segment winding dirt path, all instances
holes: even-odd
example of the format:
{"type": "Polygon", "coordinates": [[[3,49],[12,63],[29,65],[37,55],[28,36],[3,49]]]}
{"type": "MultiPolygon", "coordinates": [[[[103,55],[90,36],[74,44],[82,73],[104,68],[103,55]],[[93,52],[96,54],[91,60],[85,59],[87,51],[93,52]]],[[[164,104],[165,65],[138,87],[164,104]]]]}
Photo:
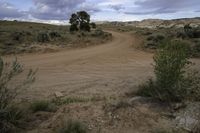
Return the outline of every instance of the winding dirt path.
{"type": "Polygon", "coordinates": [[[47,98],[57,91],[62,92],[65,96],[69,95],[88,96],[86,97],[95,96],[117,96],[126,92],[131,89],[145,78],[146,79],[148,75],[152,74],[151,64],[152,60],[152,54],[150,54],[134,49],[133,45],[139,43],[135,37],[127,34],[112,32],[113,36],[113,40],[109,43],[91,47],[81,49],[69,50],[64,50],[60,52],[52,53],[40,54],[36,54],[22,55],[18,56],[19,61],[23,63],[26,68],[38,68],[39,70],[37,73],[37,80],[31,88],[24,92],[24,97],[29,99],[36,98],[47,98]]]}
{"type": "Polygon", "coordinates": [[[67,96],[74,96],[72,95],[88,97],[93,96],[118,96],[132,89],[137,85],[147,78],[152,75],[152,54],[136,50],[133,46],[139,43],[136,37],[133,34],[132,36],[125,33],[112,32],[113,36],[113,40],[109,43],[91,47],[79,49],[64,50],[59,52],[53,53],[37,54],[33,54],[19,55],[18,58],[27,69],[32,68],[38,68],[39,70],[37,74],[37,80],[31,88],[24,92],[23,97],[28,99],[43,98],[48,98],[57,91],[61,92],[67,96]]]}

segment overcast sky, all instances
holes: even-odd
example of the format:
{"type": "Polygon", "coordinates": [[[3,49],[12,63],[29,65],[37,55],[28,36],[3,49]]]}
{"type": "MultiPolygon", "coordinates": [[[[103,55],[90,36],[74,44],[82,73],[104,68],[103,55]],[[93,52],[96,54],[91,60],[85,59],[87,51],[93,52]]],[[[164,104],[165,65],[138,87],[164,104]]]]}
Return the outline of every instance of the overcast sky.
{"type": "Polygon", "coordinates": [[[91,19],[94,21],[126,21],[141,20],[150,18],[167,19],[183,18],[194,17],[200,17],[200,0],[0,0],[0,20],[12,20],[16,19],[17,20],[32,21],[54,23],[66,23],[72,13],[81,10],[85,10],[91,14],[91,19]]]}

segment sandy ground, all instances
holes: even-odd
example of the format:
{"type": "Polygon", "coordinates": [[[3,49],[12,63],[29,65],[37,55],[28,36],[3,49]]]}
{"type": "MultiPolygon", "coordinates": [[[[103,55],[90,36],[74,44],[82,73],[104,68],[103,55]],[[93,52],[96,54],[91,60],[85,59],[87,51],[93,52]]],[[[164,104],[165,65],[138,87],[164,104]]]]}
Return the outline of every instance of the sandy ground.
{"type": "Polygon", "coordinates": [[[87,48],[71,50],[64,50],[60,52],[53,53],[39,54],[29,54],[21,55],[17,56],[19,61],[24,65],[26,69],[33,68],[33,69],[38,68],[38,71],[36,77],[36,81],[32,87],[25,92],[23,98],[32,99],[47,98],[53,94],[54,92],[59,91],[66,95],[92,96],[96,95],[105,96],[117,96],[131,89],[140,82],[141,82],[145,79],[150,75],[152,75],[152,69],[151,65],[152,61],[152,54],[150,54],[134,49],[133,45],[138,43],[136,38],[127,34],[123,34],[112,32],[113,36],[113,41],[106,44],[101,45],[87,48]]]}
{"type": "MultiPolygon", "coordinates": [[[[138,39],[132,35],[130,35],[123,33],[112,32],[113,36],[113,40],[109,43],[91,47],[79,49],[63,50],[59,52],[40,54],[26,54],[17,56],[19,61],[24,65],[26,69],[33,68],[38,68],[37,79],[33,86],[22,93],[21,97],[26,100],[32,100],[48,98],[52,98],[54,93],[58,91],[68,97],[78,96],[79,97],[109,97],[112,99],[119,99],[124,96],[127,92],[133,91],[137,89],[137,85],[145,81],[150,77],[153,76],[153,69],[152,65],[153,61],[153,54],[144,52],[133,47],[140,43],[138,39]]],[[[98,133],[146,133],[150,132],[150,129],[158,125],[161,125],[166,122],[161,118],[153,106],[153,109],[147,105],[141,105],[137,107],[128,107],[113,111],[106,107],[108,101],[99,101],[95,102],[70,104],[61,108],[51,117],[44,122],[39,121],[37,129],[30,130],[30,133],[49,133],[54,132],[62,118],[66,117],[80,120],[89,125],[91,132],[98,133]]],[[[195,68],[199,68],[200,60],[196,59],[193,59],[196,64],[195,68]]],[[[9,61],[13,57],[6,57],[9,61]]]]}

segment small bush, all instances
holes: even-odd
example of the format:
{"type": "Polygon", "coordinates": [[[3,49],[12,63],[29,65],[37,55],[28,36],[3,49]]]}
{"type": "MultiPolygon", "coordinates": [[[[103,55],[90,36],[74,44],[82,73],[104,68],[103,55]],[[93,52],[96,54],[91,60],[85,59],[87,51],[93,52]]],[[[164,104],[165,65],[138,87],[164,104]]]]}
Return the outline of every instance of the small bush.
{"type": "Polygon", "coordinates": [[[144,35],[151,35],[153,33],[149,31],[147,31],[142,34],[144,35]]]}
{"type": "Polygon", "coordinates": [[[185,70],[189,63],[188,59],[189,59],[188,49],[187,45],[181,42],[177,41],[170,41],[161,45],[160,49],[154,57],[155,64],[154,67],[154,72],[156,77],[155,81],[151,80],[145,84],[141,86],[141,88],[138,92],[140,95],[153,97],[166,102],[173,102],[182,101],[186,96],[187,98],[188,90],[188,86],[186,83],[186,78],[185,76],[186,72],[185,70]]]}
{"type": "Polygon", "coordinates": [[[159,34],[156,36],[157,40],[164,40],[165,39],[164,35],[159,34]]]}
{"type": "Polygon", "coordinates": [[[137,91],[137,95],[148,97],[152,97],[156,95],[155,92],[156,94],[156,89],[157,87],[155,83],[152,79],[149,79],[148,81],[140,85],[139,86],[139,90],[137,91]],[[153,90],[155,91],[152,91],[153,90]]]}
{"type": "Polygon", "coordinates": [[[200,36],[200,28],[199,27],[193,28],[195,27],[191,27],[189,24],[184,26],[184,30],[186,34],[189,38],[199,38],[200,36]]]}
{"type": "Polygon", "coordinates": [[[17,107],[16,107],[12,106],[14,107],[9,107],[5,109],[0,110],[0,132],[3,133],[11,132],[15,130],[17,128],[15,127],[22,126],[19,124],[21,124],[23,117],[24,119],[25,113],[22,109],[21,109],[17,107]]]}
{"type": "Polygon", "coordinates": [[[23,67],[15,60],[12,64],[8,63],[5,63],[0,57],[0,132],[2,133],[7,132],[11,130],[16,126],[17,126],[18,122],[22,117],[22,111],[17,108],[13,107],[14,101],[16,97],[20,92],[31,84],[35,79],[34,77],[35,73],[34,71],[30,70],[26,78],[21,84],[15,85],[12,84],[12,88],[11,85],[11,81],[13,81],[14,80],[16,76],[20,75],[23,71],[23,67]]]}
{"type": "Polygon", "coordinates": [[[12,40],[17,41],[22,41],[24,36],[26,36],[21,32],[13,32],[15,33],[11,34],[12,40]]]}
{"type": "Polygon", "coordinates": [[[150,41],[154,40],[154,36],[151,36],[147,37],[147,40],[150,41]]]}
{"type": "Polygon", "coordinates": [[[58,133],[87,133],[87,129],[88,130],[86,126],[80,122],[79,121],[75,121],[69,120],[65,122],[64,122],[62,126],[59,130],[58,133]]]}
{"type": "Polygon", "coordinates": [[[98,29],[93,32],[95,33],[90,34],[95,37],[103,36],[104,34],[104,32],[102,30],[98,29]]]}
{"type": "Polygon", "coordinates": [[[48,112],[52,112],[56,111],[56,106],[48,101],[36,101],[32,103],[30,107],[30,108],[33,112],[44,111],[48,112]]]}
{"type": "Polygon", "coordinates": [[[12,80],[14,80],[15,77],[19,75],[23,72],[23,66],[18,63],[17,59],[11,64],[7,63],[3,63],[5,62],[0,58],[0,109],[5,109],[10,106],[12,105],[12,103],[15,99],[17,95],[21,91],[25,88],[29,86],[26,85],[30,85],[35,79],[34,74],[35,76],[36,71],[30,70],[26,78],[22,83],[18,85],[14,85],[13,87],[9,87],[12,80]]]}
{"type": "Polygon", "coordinates": [[[54,31],[51,31],[49,34],[50,38],[53,39],[58,37],[62,37],[61,36],[58,32],[54,31]]]}
{"type": "Polygon", "coordinates": [[[144,43],[145,48],[155,49],[159,47],[159,45],[164,41],[162,40],[166,40],[165,39],[164,35],[160,34],[152,34],[146,38],[146,40],[145,45],[144,43]]]}
{"type": "Polygon", "coordinates": [[[182,38],[183,39],[187,38],[187,34],[185,32],[181,31],[177,32],[177,36],[176,34],[177,38],[182,38]]]}
{"type": "Polygon", "coordinates": [[[96,29],[97,25],[93,22],[91,24],[90,22],[91,28],[96,29]]]}
{"type": "Polygon", "coordinates": [[[43,42],[41,43],[48,42],[50,40],[49,37],[48,33],[39,33],[37,37],[38,42],[43,42]]]}

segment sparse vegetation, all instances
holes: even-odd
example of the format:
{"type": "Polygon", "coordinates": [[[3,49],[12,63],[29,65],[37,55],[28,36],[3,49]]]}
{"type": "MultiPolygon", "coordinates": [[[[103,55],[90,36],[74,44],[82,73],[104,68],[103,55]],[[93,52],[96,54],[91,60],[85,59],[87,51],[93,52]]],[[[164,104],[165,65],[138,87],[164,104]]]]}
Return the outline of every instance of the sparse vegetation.
{"type": "Polygon", "coordinates": [[[8,63],[5,63],[0,57],[0,128],[0,132],[5,133],[3,132],[7,132],[11,130],[16,126],[17,126],[18,121],[22,118],[22,111],[18,108],[14,107],[14,105],[16,98],[19,93],[30,85],[35,79],[34,74],[35,76],[36,71],[30,70],[26,78],[22,83],[13,85],[11,86],[12,83],[15,78],[23,72],[23,66],[18,63],[17,58],[12,64],[8,63]]]}
{"type": "Polygon", "coordinates": [[[44,111],[48,112],[52,112],[56,111],[56,107],[55,104],[52,103],[48,101],[42,100],[41,101],[37,101],[33,102],[30,106],[30,108],[33,112],[44,111]]]}
{"type": "Polygon", "coordinates": [[[37,37],[38,42],[42,42],[42,43],[50,41],[49,36],[47,33],[39,33],[37,37]]]}
{"type": "Polygon", "coordinates": [[[145,84],[140,86],[140,90],[138,92],[139,95],[157,98],[158,99],[162,101],[169,102],[174,102],[181,101],[188,97],[188,94],[194,98],[195,95],[199,95],[199,76],[194,76],[194,74],[191,76],[185,75],[188,73],[186,70],[187,67],[190,62],[189,61],[188,48],[186,44],[176,41],[169,41],[171,42],[166,42],[159,50],[155,56],[154,57],[155,64],[154,67],[155,76],[156,78],[154,82],[154,80],[150,80],[146,83],[145,84]],[[192,93],[194,90],[196,94],[192,95],[192,93]]]}
{"type": "Polygon", "coordinates": [[[68,121],[64,121],[63,124],[58,131],[58,133],[87,133],[88,131],[86,130],[88,130],[86,126],[80,122],[79,121],[69,120],[68,121]]]}
{"type": "Polygon", "coordinates": [[[119,31],[134,33],[135,35],[135,33],[141,37],[143,41],[142,45],[140,47],[145,50],[152,51],[156,51],[165,40],[180,40],[189,44],[190,50],[190,56],[193,57],[199,57],[200,55],[199,49],[200,27],[193,27],[188,24],[183,27],[173,27],[163,28],[159,27],[151,29],[152,28],[142,28],[126,26],[120,27],[122,28],[114,27],[119,29],[119,31]]]}
{"type": "Polygon", "coordinates": [[[0,131],[1,133],[5,133],[14,131],[19,127],[21,127],[21,125],[23,122],[23,120],[25,116],[25,111],[20,108],[12,106],[11,106],[3,110],[2,108],[0,111],[0,131]]]}
{"type": "Polygon", "coordinates": [[[184,31],[188,38],[199,38],[200,36],[200,28],[198,27],[194,28],[189,25],[191,24],[188,24],[184,26],[184,31]]]}
{"type": "MultiPolygon", "coordinates": [[[[113,37],[108,33],[103,31],[102,30],[103,34],[94,36],[92,35],[96,32],[95,30],[91,30],[91,32],[86,32],[82,31],[77,33],[70,34],[70,27],[68,26],[60,26],[44,24],[36,23],[22,22],[0,21],[0,54],[7,54],[31,52],[36,52],[45,51],[45,49],[50,49],[55,51],[64,47],[82,47],[99,44],[109,40],[113,37]],[[83,32],[83,36],[81,32],[83,32]],[[109,36],[105,35],[109,34],[109,36]]],[[[91,24],[91,28],[95,25],[91,24]]]]}
{"type": "Polygon", "coordinates": [[[88,99],[81,98],[75,97],[77,98],[73,97],[75,98],[70,97],[66,98],[61,98],[63,99],[59,98],[54,99],[51,101],[57,105],[62,105],[67,104],[65,105],[72,103],[77,103],[86,102],[90,100],[88,99]]]}
{"type": "Polygon", "coordinates": [[[146,49],[147,48],[155,49],[158,48],[160,44],[161,44],[164,39],[166,39],[164,35],[160,34],[153,34],[149,36],[148,35],[147,40],[144,45],[145,45],[146,49]]]}
{"type": "Polygon", "coordinates": [[[73,103],[78,103],[93,102],[98,101],[105,100],[105,98],[95,97],[89,98],[75,97],[66,97],[64,98],[56,98],[52,100],[52,104],[53,103],[59,106],[60,105],[65,105],[73,103]]]}
{"type": "Polygon", "coordinates": [[[186,131],[179,129],[154,129],[156,130],[152,131],[152,133],[188,133],[188,131],[186,131]]]}
{"type": "MultiPolygon", "coordinates": [[[[109,47],[104,46],[91,48],[82,50],[78,49],[73,52],[73,49],[59,53],[49,54],[29,55],[23,54],[20,59],[30,65],[39,65],[41,80],[34,85],[32,90],[19,96],[23,103],[19,104],[15,104],[15,100],[4,110],[0,110],[0,132],[12,132],[17,130],[18,125],[23,128],[21,132],[47,132],[70,133],[103,132],[129,132],[133,131],[138,132],[150,131],[159,127],[166,128],[162,130],[156,130],[152,133],[185,133],[182,131],[174,130],[170,128],[175,123],[177,129],[182,127],[182,121],[185,117],[178,114],[180,112],[184,114],[188,106],[186,106],[188,102],[180,103],[172,103],[171,109],[165,103],[155,100],[155,98],[165,102],[180,102],[188,99],[190,103],[200,101],[200,77],[197,71],[191,71],[189,67],[191,65],[189,61],[191,56],[198,56],[199,50],[199,40],[193,32],[191,27],[187,29],[181,28],[164,28],[156,27],[155,29],[139,28],[130,25],[126,26],[122,23],[115,22],[117,26],[113,28],[117,33],[113,32],[115,38],[109,47]],[[148,66],[152,60],[151,54],[139,51],[130,46],[131,42],[134,46],[140,45],[144,36],[144,48],[158,50],[154,58],[155,77],[140,85],[138,94],[145,97],[139,96],[128,98],[124,95],[134,86],[143,79],[142,76],[152,76],[152,67],[148,66]],[[49,100],[43,100],[31,101],[31,99],[40,98],[45,94],[34,95],[48,90],[49,100]],[[63,116],[64,117],[84,120],[81,122],[72,120],[62,122],[63,116]],[[12,104],[24,106],[27,110],[24,110],[16,107],[12,104]],[[41,63],[44,58],[46,63],[41,63]],[[87,124],[88,128],[82,123],[83,122],[87,124]],[[127,71],[122,71],[122,67],[127,71]],[[125,38],[126,32],[129,32],[125,38]],[[51,98],[55,95],[55,99],[51,98]],[[132,82],[133,78],[136,81],[132,82]],[[180,32],[179,36],[177,32],[180,32]]],[[[21,50],[26,51],[28,47],[32,46],[47,47],[49,44],[54,46],[83,47],[98,44],[110,39],[112,35],[99,28],[86,32],[88,27],[82,26],[80,31],[80,27],[73,24],[70,26],[57,26],[29,23],[16,22],[11,26],[0,27],[0,49],[2,53],[21,50]],[[69,33],[72,29],[77,32],[69,33]],[[21,24],[23,24],[23,28],[19,29],[21,24]]],[[[188,115],[189,119],[196,124],[196,116],[192,116],[188,115]]],[[[199,133],[199,127],[197,123],[193,131],[195,133],[199,133]]],[[[95,24],[90,23],[90,28],[96,28],[95,24]]],[[[192,60],[199,65],[198,59],[192,60]]],[[[196,114],[196,110],[191,112],[196,114]]],[[[10,59],[10,55],[6,58],[10,59]]]]}

